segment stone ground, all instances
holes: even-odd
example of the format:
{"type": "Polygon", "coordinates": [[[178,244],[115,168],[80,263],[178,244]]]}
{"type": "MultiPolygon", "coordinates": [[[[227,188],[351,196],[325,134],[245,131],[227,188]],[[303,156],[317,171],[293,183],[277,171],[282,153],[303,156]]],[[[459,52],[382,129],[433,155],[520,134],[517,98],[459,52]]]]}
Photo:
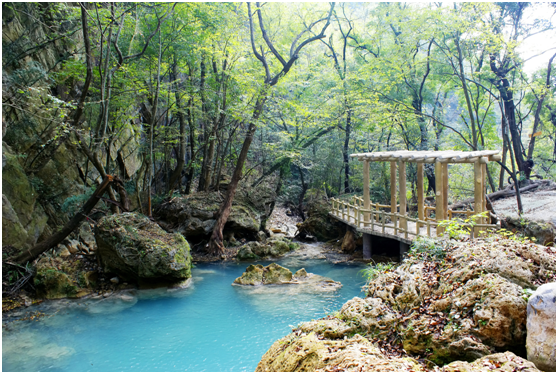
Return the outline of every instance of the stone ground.
{"type": "MultiPolygon", "coordinates": [[[[521,194],[521,198],[524,212],[523,217],[530,220],[551,222],[556,226],[556,189],[550,190],[538,190],[521,194]]],[[[509,216],[516,217],[518,216],[517,207],[517,201],[515,196],[494,201],[493,206],[496,213],[501,216],[509,216]]]]}
{"type": "Polygon", "coordinates": [[[270,231],[279,230],[284,233],[289,237],[294,237],[296,233],[297,229],[296,224],[303,222],[298,216],[294,214],[290,214],[290,210],[287,208],[278,204],[277,204],[267,222],[266,226],[270,231]]]}

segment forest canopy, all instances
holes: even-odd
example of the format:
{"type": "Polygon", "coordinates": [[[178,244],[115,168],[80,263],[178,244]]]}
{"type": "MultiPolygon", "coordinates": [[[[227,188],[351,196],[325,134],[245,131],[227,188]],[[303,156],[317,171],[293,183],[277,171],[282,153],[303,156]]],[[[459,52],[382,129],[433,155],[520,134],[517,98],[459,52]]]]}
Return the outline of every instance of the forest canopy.
{"type": "MultiPolygon", "coordinates": [[[[136,209],[151,216],[152,206],[171,196],[218,189],[222,180],[230,183],[218,215],[225,221],[237,184],[258,188],[262,182],[272,186],[284,200],[300,207],[309,191],[318,191],[332,197],[362,191],[362,168],[349,154],[387,150],[502,150],[502,162],[488,166],[488,188],[493,192],[503,188],[515,178],[520,182],[535,178],[556,179],[556,88],[555,41],[532,52],[525,52],[536,35],[555,35],[555,3],[301,3],[114,3],[3,3],[3,142],[15,151],[46,206],[69,215],[107,174],[119,176],[136,209]],[[50,164],[59,157],[69,162],[78,182],[70,184],[65,176],[52,173],[50,164]],[[539,63],[536,69],[526,69],[528,61],[539,63]],[[62,149],[73,150],[72,156],[59,155],[62,149]]],[[[372,166],[371,194],[375,202],[389,202],[389,169],[380,164],[372,166]]],[[[450,181],[455,200],[470,195],[472,171],[457,166],[450,181]]],[[[416,167],[408,164],[409,201],[415,199],[416,167]]],[[[434,171],[426,168],[427,191],[434,192],[434,171]]],[[[217,252],[223,239],[215,229],[212,239],[217,252]]],[[[116,188],[109,188],[109,200],[118,201],[116,188]]],[[[111,205],[113,211],[126,207],[111,205]]]]}

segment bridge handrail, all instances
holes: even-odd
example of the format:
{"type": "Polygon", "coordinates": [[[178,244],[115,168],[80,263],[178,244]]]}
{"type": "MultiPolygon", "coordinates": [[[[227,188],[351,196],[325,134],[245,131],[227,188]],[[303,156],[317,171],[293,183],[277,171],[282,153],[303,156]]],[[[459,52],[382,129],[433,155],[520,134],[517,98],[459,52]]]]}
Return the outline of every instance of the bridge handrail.
{"type": "MultiPolygon", "coordinates": [[[[336,198],[332,198],[332,213],[337,217],[349,223],[353,222],[357,227],[368,228],[373,231],[375,225],[381,226],[381,232],[385,234],[385,229],[393,229],[395,236],[399,233],[404,234],[405,239],[409,239],[409,235],[418,236],[422,226],[426,226],[427,236],[432,236],[432,231],[436,237],[436,228],[439,222],[434,219],[430,218],[425,213],[425,219],[422,220],[397,213],[387,212],[378,208],[391,208],[391,206],[384,205],[376,203],[371,203],[371,209],[364,209],[358,201],[363,199],[353,195],[353,204],[336,198]],[[407,222],[415,222],[415,231],[409,230],[407,222]],[[386,224],[386,217],[391,220],[393,224],[386,224]],[[433,226],[434,230],[430,230],[433,226]],[[399,227],[396,226],[399,222],[399,227]]],[[[470,227],[471,231],[471,238],[476,228],[496,228],[499,226],[492,224],[471,223],[470,227]]],[[[473,212],[469,210],[465,211],[460,211],[450,210],[451,214],[466,214],[468,218],[473,212]]],[[[424,211],[435,210],[435,208],[427,206],[424,211]]]]}

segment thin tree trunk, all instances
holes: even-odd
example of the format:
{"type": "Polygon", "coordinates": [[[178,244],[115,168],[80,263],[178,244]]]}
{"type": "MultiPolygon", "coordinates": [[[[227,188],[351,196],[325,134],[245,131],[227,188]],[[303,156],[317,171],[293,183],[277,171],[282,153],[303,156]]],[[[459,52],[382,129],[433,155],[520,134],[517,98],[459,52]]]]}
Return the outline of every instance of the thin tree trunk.
{"type": "Polygon", "coordinates": [[[237,186],[242,176],[242,172],[255,131],[257,127],[256,123],[262,112],[267,96],[267,84],[260,92],[257,99],[252,117],[233,175],[228,187],[224,200],[217,215],[217,219],[210,239],[209,252],[214,255],[224,254],[224,248],[222,243],[223,239],[222,233],[231,211],[233,199],[236,192],[237,186]]]}

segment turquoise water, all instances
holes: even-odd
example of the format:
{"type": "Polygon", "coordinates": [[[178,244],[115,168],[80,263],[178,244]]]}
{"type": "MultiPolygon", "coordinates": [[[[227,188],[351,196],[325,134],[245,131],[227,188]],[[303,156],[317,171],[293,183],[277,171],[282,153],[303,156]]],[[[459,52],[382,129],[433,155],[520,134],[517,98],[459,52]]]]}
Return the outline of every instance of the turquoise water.
{"type": "Polygon", "coordinates": [[[189,289],[171,291],[164,289],[131,292],[123,298],[49,302],[35,308],[48,315],[38,321],[4,322],[2,361],[4,371],[208,371],[216,372],[233,371],[253,371],[262,356],[274,341],[289,333],[291,328],[301,322],[319,318],[340,308],[344,302],[356,296],[362,296],[360,288],[365,282],[359,271],[364,265],[358,264],[332,264],[324,260],[306,260],[297,256],[275,261],[294,272],[303,266],[309,272],[325,276],[342,283],[343,287],[338,291],[320,292],[304,289],[296,285],[257,287],[231,286],[234,279],[242,274],[248,264],[198,264],[193,271],[193,284],[189,289]]]}

